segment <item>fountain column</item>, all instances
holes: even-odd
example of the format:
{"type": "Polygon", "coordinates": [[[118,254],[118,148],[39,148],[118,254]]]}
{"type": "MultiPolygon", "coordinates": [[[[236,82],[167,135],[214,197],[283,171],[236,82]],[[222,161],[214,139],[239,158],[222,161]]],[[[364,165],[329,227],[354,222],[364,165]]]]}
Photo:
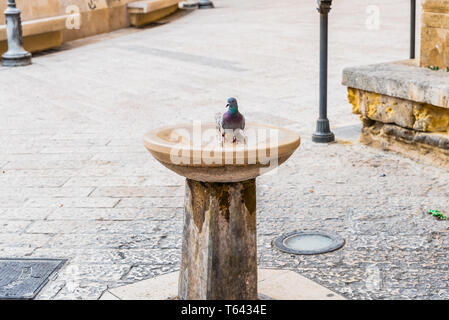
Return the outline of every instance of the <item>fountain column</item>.
{"type": "Polygon", "coordinates": [[[185,211],[181,267],[179,283],[179,298],[191,300],[257,300],[257,267],[256,212],[256,186],[255,179],[233,183],[198,182],[190,179],[186,179],[185,211]]]}
{"type": "Polygon", "coordinates": [[[284,163],[300,145],[300,136],[289,130],[261,124],[247,123],[245,128],[248,139],[241,145],[232,143],[224,145],[217,138],[216,123],[202,123],[200,127],[195,123],[164,127],[150,131],[144,137],[145,146],[155,159],[170,170],[186,178],[186,185],[181,270],[178,285],[178,299],[189,300],[254,300],[258,298],[257,285],[257,242],[256,219],[256,178],[284,163]]]}

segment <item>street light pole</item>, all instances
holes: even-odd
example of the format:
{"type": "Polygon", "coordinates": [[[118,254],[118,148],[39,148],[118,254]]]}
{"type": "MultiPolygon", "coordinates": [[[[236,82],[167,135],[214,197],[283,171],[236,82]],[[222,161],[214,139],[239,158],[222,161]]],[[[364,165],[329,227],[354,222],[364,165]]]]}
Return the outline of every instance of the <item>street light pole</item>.
{"type": "Polygon", "coordinates": [[[23,66],[31,64],[31,54],[23,49],[23,45],[22,32],[22,27],[20,15],[20,10],[16,8],[15,0],[8,0],[8,6],[5,12],[6,20],[7,37],[8,45],[8,51],[2,55],[2,62],[3,66],[12,67],[23,66]]]}
{"type": "Polygon", "coordinates": [[[214,5],[212,1],[208,0],[200,0],[198,4],[199,9],[201,9],[214,8],[214,5]]]}
{"type": "Polygon", "coordinates": [[[411,12],[410,31],[410,59],[415,59],[416,51],[416,0],[411,0],[411,12]]]}
{"type": "Polygon", "coordinates": [[[318,10],[320,14],[320,91],[320,103],[319,118],[317,121],[316,131],[312,137],[312,141],[318,143],[327,143],[332,142],[336,139],[334,135],[330,130],[329,120],[327,118],[327,91],[328,69],[328,14],[331,10],[332,0],[318,0],[318,10]]]}

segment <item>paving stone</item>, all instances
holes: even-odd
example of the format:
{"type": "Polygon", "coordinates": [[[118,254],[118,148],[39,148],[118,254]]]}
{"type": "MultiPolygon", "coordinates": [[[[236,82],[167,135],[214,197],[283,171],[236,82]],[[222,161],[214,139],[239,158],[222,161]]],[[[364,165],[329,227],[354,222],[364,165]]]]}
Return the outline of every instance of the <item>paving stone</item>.
{"type": "Polygon", "coordinates": [[[12,162],[20,161],[27,162],[32,162],[36,161],[40,162],[51,161],[77,160],[88,160],[92,158],[92,154],[80,153],[79,152],[72,154],[63,153],[45,154],[38,153],[30,154],[26,153],[6,154],[1,155],[1,159],[5,161],[12,162]]]}
{"type": "Polygon", "coordinates": [[[3,233],[20,233],[24,231],[32,222],[33,221],[25,220],[8,220],[0,219],[0,232],[3,233]]]}
{"type": "MultiPolygon", "coordinates": [[[[57,294],[51,299],[60,300],[98,300],[105,291],[107,290],[108,286],[102,282],[94,281],[93,280],[89,281],[78,282],[73,280],[71,281],[66,281],[65,285],[61,288],[56,286],[57,294]]],[[[42,298],[39,295],[38,300],[42,298]]],[[[45,295],[43,298],[42,299],[45,299],[45,295]]]]}
{"type": "Polygon", "coordinates": [[[179,208],[184,206],[184,197],[176,197],[168,198],[164,197],[144,198],[124,198],[118,203],[117,208],[144,208],[148,207],[161,208],[179,208]]]}
{"type": "Polygon", "coordinates": [[[12,221],[15,220],[45,220],[54,209],[55,208],[3,208],[1,212],[0,217],[3,219],[12,221]]]}
{"type": "Polygon", "coordinates": [[[112,163],[108,161],[98,160],[52,160],[44,161],[40,160],[36,161],[18,160],[16,161],[12,161],[7,163],[3,168],[6,169],[77,169],[82,167],[86,165],[99,165],[112,163]]]}
{"type": "Polygon", "coordinates": [[[60,146],[53,146],[45,147],[40,151],[41,153],[58,154],[74,154],[79,153],[83,154],[112,153],[133,153],[144,152],[145,150],[143,146],[139,144],[133,145],[129,145],[117,146],[108,144],[104,146],[91,145],[87,146],[79,146],[75,149],[71,146],[67,146],[71,144],[70,143],[60,146]]]}
{"type": "Polygon", "coordinates": [[[139,212],[132,208],[73,208],[57,207],[47,216],[47,220],[76,220],[80,221],[85,220],[97,220],[101,221],[116,220],[114,221],[123,220],[134,220],[139,212]]]}
{"type": "Polygon", "coordinates": [[[86,197],[91,194],[94,189],[93,187],[55,187],[51,188],[39,187],[21,187],[23,188],[15,187],[11,187],[7,188],[3,187],[0,190],[0,194],[3,196],[9,196],[20,195],[24,197],[52,197],[56,198],[61,197],[86,197]]]}
{"type": "Polygon", "coordinates": [[[23,206],[23,205],[28,199],[28,198],[17,195],[18,196],[0,197],[0,208],[14,208],[23,206]]]}
{"type": "Polygon", "coordinates": [[[140,187],[127,186],[125,187],[102,187],[96,188],[94,192],[90,195],[93,197],[116,197],[123,198],[146,197],[184,197],[184,186],[178,187],[152,186],[140,187]]]}
{"type": "Polygon", "coordinates": [[[38,177],[29,176],[23,177],[25,176],[15,177],[8,177],[0,174],[0,185],[3,187],[60,187],[69,179],[64,177],[38,177]]]}
{"type": "MultiPolygon", "coordinates": [[[[30,170],[22,169],[5,169],[0,171],[0,177],[13,178],[21,177],[22,178],[31,176],[36,177],[40,177],[65,178],[60,180],[64,181],[61,184],[68,180],[71,177],[77,175],[80,171],[80,169],[34,169],[30,170]]],[[[56,186],[60,186],[59,184],[56,186]]]]}
{"type": "Polygon", "coordinates": [[[125,186],[129,187],[143,185],[141,184],[145,181],[145,177],[103,177],[99,178],[85,177],[77,177],[69,179],[65,184],[65,186],[75,186],[90,187],[94,186],[99,187],[112,187],[125,186]]]}
{"type": "Polygon", "coordinates": [[[27,257],[31,255],[34,250],[37,248],[33,247],[20,247],[0,246],[0,257],[7,258],[14,258],[27,257]]]}
{"type": "Polygon", "coordinates": [[[35,234],[17,233],[13,234],[7,233],[0,233],[0,247],[4,248],[7,247],[17,247],[32,248],[36,248],[44,245],[54,236],[51,234],[35,234]]]}
{"type": "Polygon", "coordinates": [[[44,286],[37,296],[36,299],[43,300],[50,300],[55,299],[55,298],[58,294],[64,287],[66,283],[65,281],[58,280],[54,280],[49,282],[46,286],[44,286]]]}
{"type": "Polygon", "coordinates": [[[84,198],[80,197],[74,198],[64,198],[31,198],[27,200],[24,204],[24,206],[32,208],[46,208],[51,207],[56,208],[56,207],[79,208],[111,208],[115,206],[121,200],[112,198],[105,197],[97,198],[84,198]]]}
{"type": "Polygon", "coordinates": [[[156,277],[157,276],[172,272],[175,270],[179,270],[179,264],[175,267],[168,265],[159,265],[159,266],[151,264],[152,265],[136,265],[132,267],[128,273],[123,276],[121,281],[117,283],[122,285],[129,283],[133,283],[147,279],[156,277]]]}
{"type": "MultiPolygon", "coordinates": [[[[84,248],[123,248],[127,249],[132,248],[144,248],[151,249],[160,248],[164,249],[173,248],[180,248],[181,238],[168,235],[138,234],[109,234],[85,234],[81,237],[77,234],[57,234],[49,243],[42,247],[49,248],[78,248],[76,249],[84,248]],[[160,245],[163,239],[168,240],[164,243],[170,243],[167,245],[160,245]],[[178,243],[174,242],[179,238],[178,243]]],[[[0,233],[0,245],[2,239],[0,233]]]]}

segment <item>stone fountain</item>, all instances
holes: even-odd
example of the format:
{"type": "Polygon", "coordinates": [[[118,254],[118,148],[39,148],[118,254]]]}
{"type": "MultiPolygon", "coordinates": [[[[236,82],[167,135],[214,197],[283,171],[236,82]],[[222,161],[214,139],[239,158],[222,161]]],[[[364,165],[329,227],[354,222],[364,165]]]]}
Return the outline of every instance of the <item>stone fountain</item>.
{"type": "Polygon", "coordinates": [[[274,169],[287,160],[300,145],[300,136],[290,130],[252,123],[246,123],[244,142],[220,142],[221,137],[217,137],[216,123],[195,123],[161,128],[148,132],[144,137],[144,145],[159,162],[169,169],[186,178],[185,209],[181,266],[178,293],[179,299],[190,300],[258,300],[257,279],[256,177],[274,169]]]}

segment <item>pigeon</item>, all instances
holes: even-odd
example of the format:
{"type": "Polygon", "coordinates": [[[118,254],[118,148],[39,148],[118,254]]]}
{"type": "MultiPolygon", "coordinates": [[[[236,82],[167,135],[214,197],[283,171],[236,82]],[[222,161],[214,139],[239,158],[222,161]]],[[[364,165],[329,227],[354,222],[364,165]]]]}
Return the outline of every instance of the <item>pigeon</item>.
{"type": "Polygon", "coordinates": [[[232,130],[233,134],[233,143],[236,143],[237,139],[237,136],[242,136],[241,132],[245,129],[245,117],[239,112],[237,100],[234,98],[228,98],[228,104],[226,105],[229,109],[223,116],[221,120],[220,127],[222,135],[223,140],[225,140],[225,133],[232,130]]]}

